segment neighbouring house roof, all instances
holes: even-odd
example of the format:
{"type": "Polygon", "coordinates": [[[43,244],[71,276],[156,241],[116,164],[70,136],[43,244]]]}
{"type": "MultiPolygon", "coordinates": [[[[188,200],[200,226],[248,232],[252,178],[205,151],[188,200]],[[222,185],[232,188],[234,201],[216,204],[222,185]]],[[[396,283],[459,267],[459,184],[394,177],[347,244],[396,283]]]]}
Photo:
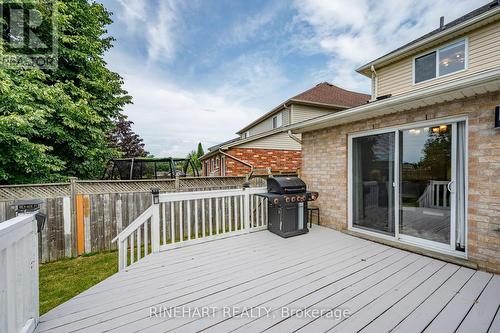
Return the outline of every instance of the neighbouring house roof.
{"type": "Polygon", "coordinates": [[[367,94],[346,90],[327,82],[323,82],[285,101],[273,109],[249,124],[236,133],[240,134],[276,113],[280,112],[286,106],[290,104],[304,104],[339,110],[358,106],[367,103],[371,96],[367,94]]]}
{"type": "Polygon", "coordinates": [[[327,104],[349,108],[368,103],[366,102],[372,97],[367,94],[355,92],[343,89],[327,82],[322,82],[314,87],[303,92],[291,98],[289,101],[303,101],[316,103],[327,104]]]}
{"type": "MultiPolygon", "coordinates": [[[[367,94],[350,91],[339,87],[327,82],[323,82],[289,99],[269,112],[260,117],[236,133],[241,134],[258,123],[276,113],[291,104],[298,104],[316,106],[330,109],[338,111],[365,104],[368,102],[371,96],[367,94]]],[[[247,138],[235,138],[221,143],[208,148],[208,152],[200,158],[203,160],[218,153],[219,149],[226,149],[238,145],[256,140],[282,132],[287,131],[290,125],[253,135],[247,138]]]]}
{"type": "Polygon", "coordinates": [[[481,20],[485,19],[500,12],[499,2],[495,0],[468,13],[410,42],[376,59],[358,68],[356,71],[367,76],[372,65],[374,66],[389,62],[408,52],[415,51],[419,46],[425,45],[434,40],[438,39],[476,23],[481,20]]]}

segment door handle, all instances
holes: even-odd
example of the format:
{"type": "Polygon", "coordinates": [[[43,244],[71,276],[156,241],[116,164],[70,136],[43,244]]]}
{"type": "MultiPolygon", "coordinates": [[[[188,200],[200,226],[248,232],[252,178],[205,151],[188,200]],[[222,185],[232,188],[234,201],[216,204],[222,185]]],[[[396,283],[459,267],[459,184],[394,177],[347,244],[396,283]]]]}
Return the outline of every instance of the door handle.
{"type": "Polygon", "coordinates": [[[451,185],[454,184],[455,181],[454,180],[450,181],[447,185],[447,188],[450,193],[454,193],[454,188],[452,191],[451,185]]]}

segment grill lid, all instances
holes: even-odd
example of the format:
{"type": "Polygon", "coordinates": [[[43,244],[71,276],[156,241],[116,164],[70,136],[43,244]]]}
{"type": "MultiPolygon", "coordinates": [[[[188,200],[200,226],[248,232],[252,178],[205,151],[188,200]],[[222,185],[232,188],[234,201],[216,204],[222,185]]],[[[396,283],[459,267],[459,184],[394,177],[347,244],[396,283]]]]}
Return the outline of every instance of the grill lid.
{"type": "Polygon", "coordinates": [[[306,185],[300,178],[293,176],[277,176],[275,177],[271,177],[267,179],[267,184],[268,192],[273,193],[281,194],[290,193],[295,193],[306,192],[306,185]]]}

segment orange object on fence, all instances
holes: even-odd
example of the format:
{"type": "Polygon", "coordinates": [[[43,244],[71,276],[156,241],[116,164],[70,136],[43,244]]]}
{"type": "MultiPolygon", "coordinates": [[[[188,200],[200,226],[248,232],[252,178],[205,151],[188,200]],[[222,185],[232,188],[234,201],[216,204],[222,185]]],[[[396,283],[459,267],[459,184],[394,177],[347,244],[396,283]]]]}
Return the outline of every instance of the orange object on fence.
{"type": "Polygon", "coordinates": [[[77,193],[76,198],[76,213],[77,235],[77,251],[78,255],[80,255],[84,253],[84,240],[85,236],[84,231],[84,204],[83,195],[77,193]]]}

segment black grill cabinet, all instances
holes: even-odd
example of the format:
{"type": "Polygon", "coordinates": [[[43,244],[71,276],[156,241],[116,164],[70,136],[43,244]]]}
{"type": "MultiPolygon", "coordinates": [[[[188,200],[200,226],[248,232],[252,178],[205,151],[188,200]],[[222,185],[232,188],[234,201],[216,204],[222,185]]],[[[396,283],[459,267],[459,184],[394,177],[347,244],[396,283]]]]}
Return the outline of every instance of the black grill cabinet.
{"type": "Polygon", "coordinates": [[[268,198],[268,230],[282,237],[289,237],[303,234],[308,232],[307,224],[308,222],[307,205],[308,201],[316,200],[318,196],[318,192],[308,192],[305,183],[298,177],[285,176],[269,177],[267,183],[268,193],[259,195],[268,198]]]}

